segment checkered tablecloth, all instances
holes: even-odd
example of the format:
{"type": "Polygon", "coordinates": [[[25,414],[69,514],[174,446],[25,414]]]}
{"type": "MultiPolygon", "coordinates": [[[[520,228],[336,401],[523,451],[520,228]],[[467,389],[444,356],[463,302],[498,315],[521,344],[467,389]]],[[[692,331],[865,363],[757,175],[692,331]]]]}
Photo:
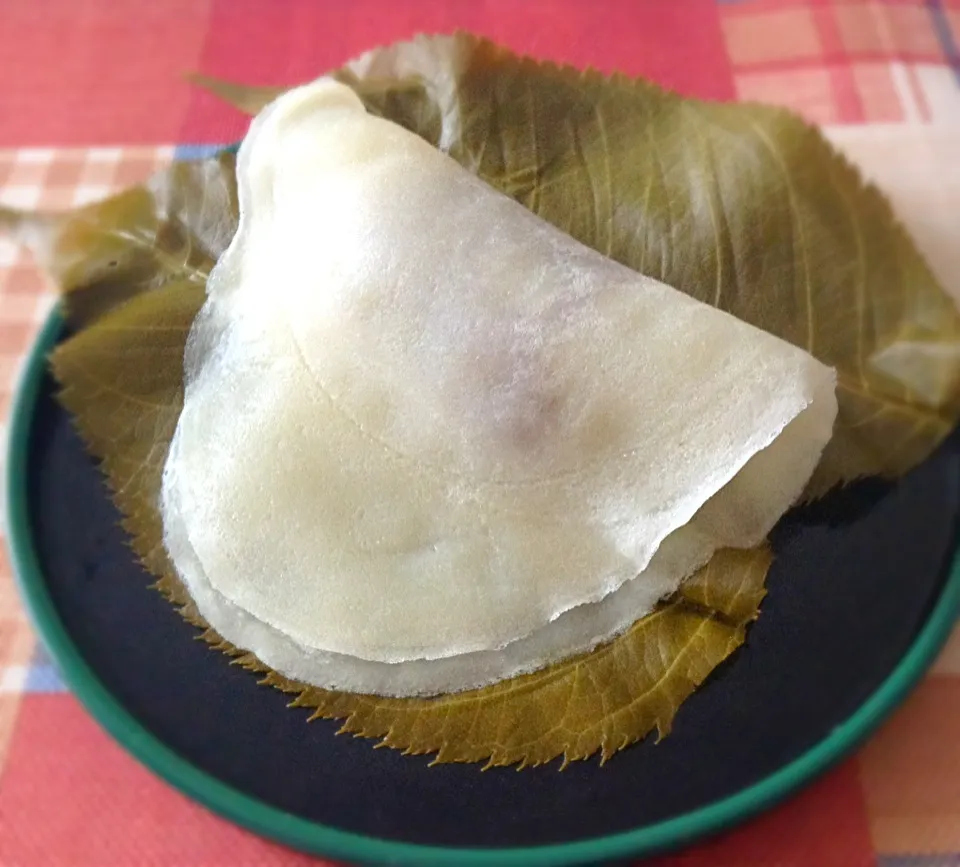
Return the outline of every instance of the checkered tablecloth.
{"type": "MultiPolygon", "coordinates": [[[[195,155],[241,135],[244,119],[182,81],[190,69],[260,84],[304,81],[371,46],[425,32],[469,29],[536,56],[650,77],[683,93],[707,98],[757,100],[789,106],[819,125],[886,190],[943,281],[960,296],[960,0],[443,0],[0,0],[0,203],[23,207],[66,207],[90,201],[137,181],[175,157],[195,155]]],[[[258,839],[207,813],[151,776],[108,739],[69,695],[32,632],[16,597],[8,562],[0,546],[0,867],[275,867],[318,863],[258,839]]],[[[724,837],[658,863],[659,867],[960,867],[960,632],[912,699],[862,752],[783,807],[724,837]]],[[[25,254],[0,237],[0,431],[3,435],[18,367],[52,300],[50,288],[25,254]]]]}

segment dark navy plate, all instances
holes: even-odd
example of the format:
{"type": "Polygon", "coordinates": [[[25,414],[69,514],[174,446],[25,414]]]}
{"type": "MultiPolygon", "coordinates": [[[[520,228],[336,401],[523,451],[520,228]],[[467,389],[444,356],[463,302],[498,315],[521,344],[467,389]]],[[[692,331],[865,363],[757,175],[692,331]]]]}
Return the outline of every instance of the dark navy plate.
{"type": "Polygon", "coordinates": [[[11,545],[20,586],[40,633],[76,694],[103,726],[138,759],[193,798],[248,828],[303,850],[348,860],[400,864],[569,864],[641,855],[680,846],[745,819],[799,788],[855,747],[907,695],[946,639],[960,607],[960,568],[955,560],[960,514],[960,437],[955,435],[929,460],[896,484],[865,481],[785,516],[772,537],[776,555],[760,620],[749,631],[747,642],[679,711],[672,734],[658,745],[651,737],[600,766],[597,759],[575,763],[559,774],[559,762],[538,769],[481,771],[477,765],[428,766],[429,757],[408,757],[357,738],[336,735],[338,722],[306,722],[308,711],[285,708],[288,699],[195,640],[196,632],[149,586],[153,580],[134,560],[100,475],[55,397],[45,358],[62,331],[59,316],[52,314],[28,363],[13,417],[8,490],[11,545]]]}

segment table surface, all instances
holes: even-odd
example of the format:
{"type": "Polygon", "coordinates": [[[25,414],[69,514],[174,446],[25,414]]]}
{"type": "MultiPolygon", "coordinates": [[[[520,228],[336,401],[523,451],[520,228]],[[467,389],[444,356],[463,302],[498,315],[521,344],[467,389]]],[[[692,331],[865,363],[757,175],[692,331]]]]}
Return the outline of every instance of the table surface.
{"type": "MultiPolygon", "coordinates": [[[[182,74],[194,70],[253,83],[294,83],[312,78],[369,47],[426,32],[468,29],[535,56],[652,78],[685,94],[721,100],[754,100],[787,105],[817,124],[886,191],[946,286],[960,299],[960,166],[960,0],[342,0],[0,0],[0,204],[62,208],[96,199],[143,178],[176,156],[188,157],[243,134],[244,118],[187,85],[182,74]]],[[[4,549],[0,545],[0,867],[191,867],[282,867],[321,863],[256,838],[199,808],[142,769],[105,736],[69,694],[37,641],[18,602],[4,549]]],[[[927,679],[893,720],[857,755],[781,808],[719,839],[655,862],[660,867],[774,867],[960,867],[960,636],[956,633],[927,679]]],[[[0,238],[0,432],[3,436],[18,368],[52,300],[49,285],[26,254],[0,238]]]]}

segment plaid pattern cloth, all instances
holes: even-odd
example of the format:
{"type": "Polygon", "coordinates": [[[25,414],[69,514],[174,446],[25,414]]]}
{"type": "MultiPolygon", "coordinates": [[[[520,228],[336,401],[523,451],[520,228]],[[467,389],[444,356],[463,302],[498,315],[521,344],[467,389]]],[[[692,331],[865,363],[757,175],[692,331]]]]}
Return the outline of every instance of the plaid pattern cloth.
{"type": "MultiPolygon", "coordinates": [[[[307,79],[373,45],[427,31],[473,30],[536,56],[650,77],[687,95],[781,103],[823,126],[838,146],[886,191],[946,286],[960,298],[960,52],[960,0],[563,0],[356,0],[350,3],[309,0],[142,0],[0,0],[0,203],[21,207],[66,208],[96,199],[144,178],[176,156],[195,156],[242,133],[244,119],[181,81],[187,69],[257,82],[293,82],[307,79]]],[[[71,697],[33,634],[17,599],[4,549],[0,545],[0,867],[192,867],[284,867],[319,863],[253,837],[202,810],[140,768],[102,733],[71,697]]],[[[960,636],[957,632],[929,676],[895,718],[855,757],[780,808],[717,840],[655,862],[661,867],[960,867],[960,636]]],[[[49,286],[23,251],[0,237],[0,437],[3,433],[19,366],[53,298],[49,286]]]]}
{"type": "Polygon", "coordinates": [[[960,5],[934,0],[900,0],[896,2],[865,2],[861,0],[798,3],[785,0],[759,0],[725,3],[720,16],[738,99],[785,104],[815,123],[957,123],[960,118],[960,5]]]}

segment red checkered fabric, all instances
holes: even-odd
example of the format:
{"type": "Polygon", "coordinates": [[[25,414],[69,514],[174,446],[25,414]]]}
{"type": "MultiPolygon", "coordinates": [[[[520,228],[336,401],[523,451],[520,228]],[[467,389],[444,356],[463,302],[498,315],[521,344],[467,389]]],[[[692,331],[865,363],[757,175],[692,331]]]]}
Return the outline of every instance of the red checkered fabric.
{"type": "MultiPolygon", "coordinates": [[[[258,83],[291,83],[307,79],[374,45],[425,33],[466,28],[536,56],[650,77],[685,94],[720,100],[752,100],[786,105],[821,126],[843,151],[885,190],[945,285],[960,299],[960,48],[960,0],[472,0],[163,0],[0,0],[0,205],[64,208],[91,201],[138,180],[195,145],[231,141],[242,133],[245,119],[183,82],[189,70],[258,83]]],[[[255,838],[202,810],[143,770],[105,736],[70,697],[36,639],[15,596],[9,564],[0,545],[0,867],[289,867],[317,862],[255,838]]],[[[656,862],[662,867],[933,867],[960,865],[960,638],[957,633],[925,682],[896,717],[859,755],[779,809],[716,841],[656,862]]],[[[0,236],[0,431],[3,435],[17,371],[53,296],[27,255],[0,236]]]]}
{"type": "Polygon", "coordinates": [[[895,0],[835,0],[831,2],[791,2],[782,0],[721,4],[721,23],[738,99],[785,104],[817,123],[956,123],[960,114],[960,56],[957,46],[960,29],[960,6],[951,0],[895,0]]]}

